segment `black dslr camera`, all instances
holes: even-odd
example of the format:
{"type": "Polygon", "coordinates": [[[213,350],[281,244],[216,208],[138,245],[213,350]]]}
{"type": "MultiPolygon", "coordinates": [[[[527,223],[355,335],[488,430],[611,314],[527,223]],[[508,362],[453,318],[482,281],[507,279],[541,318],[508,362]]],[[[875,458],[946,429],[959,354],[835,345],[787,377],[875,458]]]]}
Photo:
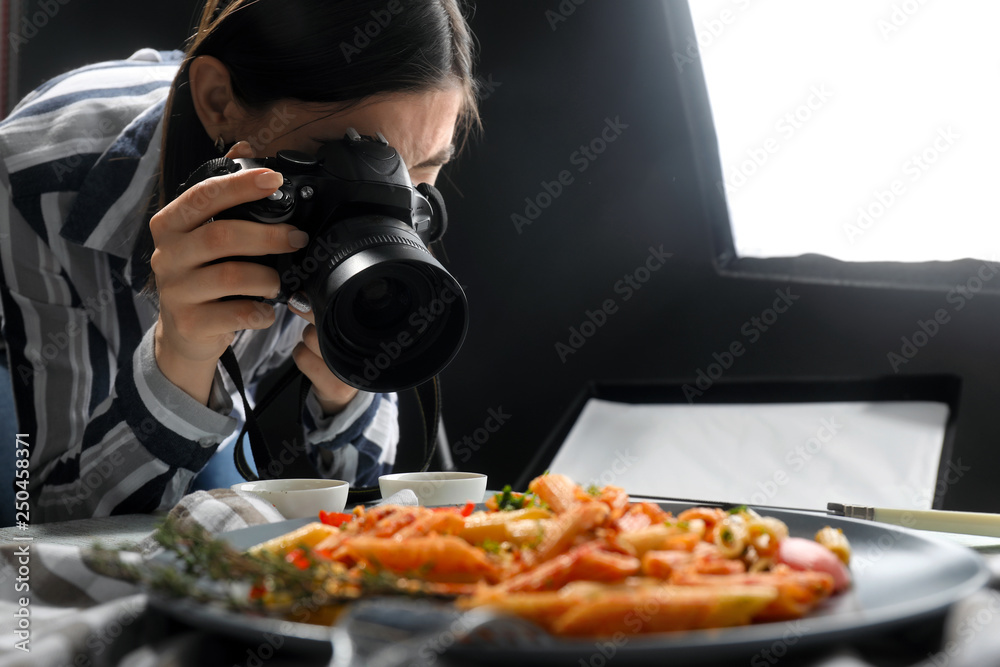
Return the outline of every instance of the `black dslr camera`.
{"type": "Polygon", "coordinates": [[[273,159],[213,159],[194,172],[184,187],[211,177],[250,168],[267,167],[285,175],[284,184],[272,196],[226,210],[215,217],[294,225],[310,234],[309,246],[294,253],[261,257],[227,258],[263,263],[278,270],[282,287],[277,302],[301,303],[304,295],[314,312],[321,351],[330,370],[345,383],[369,391],[399,391],[419,385],[444,369],[461,347],[468,325],[467,300],[460,285],[426,247],[445,233],[448,218],[440,192],[425,183],[414,188],[403,160],[380,133],[376,138],[361,136],[351,128],[343,140],[324,144],[315,156],[293,151],[280,151],[273,159]]]}

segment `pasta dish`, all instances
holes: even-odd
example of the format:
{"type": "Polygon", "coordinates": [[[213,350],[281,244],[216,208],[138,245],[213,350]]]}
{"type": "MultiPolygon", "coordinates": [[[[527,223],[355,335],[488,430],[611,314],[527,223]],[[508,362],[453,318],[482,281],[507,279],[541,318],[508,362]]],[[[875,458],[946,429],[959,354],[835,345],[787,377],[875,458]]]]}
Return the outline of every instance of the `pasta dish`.
{"type": "MultiPolygon", "coordinates": [[[[674,515],[652,502],[633,502],[622,488],[611,486],[584,488],[563,475],[547,474],[533,479],[526,493],[501,492],[488,499],[484,510],[474,506],[437,508],[390,505],[356,508],[350,513],[320,514],[319,520],[251,550],[321,571],[324,589],[333,599],[348,600],[368,593],[372,577],[390,583],[395,592],[451,597],[461,609],[485,607],[526,619],[557,636],[596,637],[735,626],[799,618],[850,586],[850,546],[841,531],[826,527],[811,537],[790,536],[785,523],[743,507],[727,510],[697,506],[674,515]]],[[[267,606],[288,605],[281,592],[262,580],[250,594],[267,606]]]]}

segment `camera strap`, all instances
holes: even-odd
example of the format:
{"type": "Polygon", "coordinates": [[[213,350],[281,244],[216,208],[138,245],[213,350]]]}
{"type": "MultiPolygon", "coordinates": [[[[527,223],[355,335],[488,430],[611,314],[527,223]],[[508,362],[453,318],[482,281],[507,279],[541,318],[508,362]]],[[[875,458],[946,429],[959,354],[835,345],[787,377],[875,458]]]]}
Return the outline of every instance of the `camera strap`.
{"type": "MultiPolygon", "coordinates": [[[[306,455],[303,447],[297,450],[285,447],[284,451],[277,451],[267,439],[258,421],[258,413],[263,412],[276,396],[296,379],[301,377],[298,402],[299,406],[298,416],[302,414],[311,383],[293,364],[256,408],[252,408],[246,395],[244,383],[233,348],[229,346],[219,359],[231,378],[242,399],[246,416],[243,427],[234,445],[234,459],[237,470],[244,479],[251,481],[275,477],[290,478],[317,478],[317,472],[306,455]],[[254,473],[247,461],[243,445],[243,439],[248,433],[253,457],[258,473],[254,473]]],[[[435,377],[412,389],[422,422],[423,449],[422,464],[418,471],[422,472],[428,469],[436,451],[439,419],[441,415],[439,378],[435,377]]],[[[380,499],[381,493],[378,486],[368,487],[351,487],[349,494],[348,503],[368,502],[380,499]]]]}

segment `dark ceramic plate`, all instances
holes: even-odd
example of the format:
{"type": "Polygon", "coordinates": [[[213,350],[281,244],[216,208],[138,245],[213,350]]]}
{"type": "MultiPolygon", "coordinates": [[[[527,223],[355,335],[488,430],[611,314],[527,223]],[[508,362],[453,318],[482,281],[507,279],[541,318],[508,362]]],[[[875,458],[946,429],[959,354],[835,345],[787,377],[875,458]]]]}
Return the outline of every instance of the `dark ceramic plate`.
{"type": "MultiPolygon", "coordinates": [[[[853,586],[848,592],[830,599],[825,605],[802,620],[714,630],[696,631],[630,638],[618,643],[594,640],[578,641],[549,638],[535,643],[523,641],[456,644],[449,648],[448,655],[490,664],[525,665],[528,661],[549,666],[603,663],[613,653],[613,664],[680,664],[728,659],[751,660],[799,649],[857,639],[944,614],[950,606],[984,586],[990,576],[983,560],[969,549],[901,528],[811,512],[760,510],[787,523],[791,536],[812,537],[819,528],[829,525],[842,529],[851,542],[853,586]]],[[[265,618],[251,617],[193,604],[156,598],[153,603],[161,611],[218,632],[256,642],[275,636],[288,648],[316,654],[330,654],[330,628],[265,618]]],[[[238,530],[224,535],[234,546],[244,549],[285,533],[308,522],[300,519],[238,530]]],[[[678,513],[688,505],[662,503],[664,509],[678,513]]]]}

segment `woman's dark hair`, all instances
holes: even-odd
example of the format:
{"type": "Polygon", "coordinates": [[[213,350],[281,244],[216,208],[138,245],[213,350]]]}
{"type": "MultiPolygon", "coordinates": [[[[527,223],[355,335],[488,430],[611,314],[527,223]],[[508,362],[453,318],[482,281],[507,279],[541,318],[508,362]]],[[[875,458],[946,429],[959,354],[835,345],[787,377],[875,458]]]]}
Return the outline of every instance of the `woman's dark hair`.
{"type": "Polygon", "coordinates": [[[189,83],[189,65],[196,56],[216,56],[229,70],[235,97],[247,110],[263,112],[279,100],[288,99],[345,108],[381,93],[429,91],[458,85],[466,97],[457,128],[460,144],[471,128],[478,126],[473,38],[458,0],[206,0],[197,32],[191,38],[167,103],[161,159],[160,206],[169,201],[194,169],[218,154],[195,114],[189,83]]]}

